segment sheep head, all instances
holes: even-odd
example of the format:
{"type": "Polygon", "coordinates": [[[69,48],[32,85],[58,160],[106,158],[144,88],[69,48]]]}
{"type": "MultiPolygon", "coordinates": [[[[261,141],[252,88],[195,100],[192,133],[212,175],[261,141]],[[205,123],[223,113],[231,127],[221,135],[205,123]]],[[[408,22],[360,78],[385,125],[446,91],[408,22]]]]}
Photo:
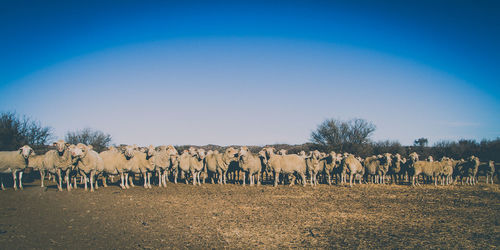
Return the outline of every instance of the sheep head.
{"type": "Polygon", "coordinates": [[[123,153],[127,158],[131,158],[133,157],[135,153],[136,148],[137,147],[128,145],[126,146],[125,147],[123,153]]]}
{"type": "Polygon", "coordinates": [[[56,149],[60,155],[62,155],[66,149],[67,149],[70,144],[65,142],[64,140],[59,140],[53,143],[53,145],[54,147],[55,145],[56,149]]]}
{"type": "Polygon", "coordinates": [[[25,145],[20,148],[19,149],[19,154],[21,154],[22,155],[24,159],[28,159],[30,156],[31,155],[35,155],[34,151],[30,146],[26,145],[25,145]]]}

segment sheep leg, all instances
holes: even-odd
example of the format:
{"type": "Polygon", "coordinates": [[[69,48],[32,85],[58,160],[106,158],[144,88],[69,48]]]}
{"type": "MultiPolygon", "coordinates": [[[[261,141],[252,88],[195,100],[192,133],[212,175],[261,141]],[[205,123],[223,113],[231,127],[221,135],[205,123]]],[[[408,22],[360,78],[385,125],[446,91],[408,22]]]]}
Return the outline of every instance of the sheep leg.
{"type": "Polygon", "coordinates": [[[71,170],[69,167],[66,171],[66,178],[65,178],[67,185],[67,190],[70,191],[71,191],[72,187],[70,177],[71,170]]]}
{"type": "Polygon", "coordinates": [[[163,187],[166,187],[167,179],[167,171],[165,170],[162,176],[163,187]]]}
{"type": "Polygon", "coordinates": [[[84,183],[85,181],[84,187],[85,191],[88,191],[88,188],[87,181],[88,183],[87,176],[85,173],[82,177],[84,178],[84,183]]]}
{"type": "Polygon", "coordinates": [[[274,187],[277,187],[278,183],[279,179],[278,181],[279,177],[279,173],[278,175],[276,172],[273,173],[274,177],[274,187]]]}
{"type": "Polygon", "coordinates": [[[13,181],[13,186],[14,190],[17,190],[17,183],[16,178],[17,180],[17,174],[16,170],[14,170],[12,171],[13,181]]]}
{"type": "Polygon", "coordinates": [[[168,180],[169,172],[168,170],[167,170],[166,169],[163,175],[163,183],[165,188],[168,180]]]}
{"type": "Polygon", "coordinates": [[[44,180],[45,174],[44,170],[41,170],[39,171],[40,173],[41,187],[44,187],[44,180]]]}
{"type": "Polygon", "coordinates": [[[351,172],[350,177],[349,184],[351,188],[353,185],[353,181],[352,183],[353,178],[353,174],[351,172]]]}
{"type": "Polygon", "coordinates": [[[301,174],[301,178],[303,183],[303,187],[306,187],[306,182],[307,184],[306,177],[305,173],[301,173],[300,176],[301,174]]]}
{"type": "Polygon", "coordinates": [[[59,191],[63,191],[62,186],[62,178],[61,169],[59,169],[57,170],[58,178],[58,187],[59,191]]]}
{"type": "Polygon", "coordinates": [[[93,177],[95,181],[95,190],[99,189],[98,188],[99,176],[98,174],[94,172],[94,177],[93,177]]]}
{"type": "Polygon", "coordinates": [[[157,170],[158,180],[158,186],[161,187],[163,186],[162,177],[163,177],[161,171],[162,170],[157,170]]]}
{"type": "Polygon", "coordinates": [[[94,192],[94,173],[95,172],[91,171],[90,176],[90,192],[94,192]]]}
{"type": "Polygon", "coordinates": [[[125,188],[124,183],[124,176],[123,172],[121,173],[120,174],[120,178],[121,184],[120,182],[120,186],[123,190],[125,188]]]}
{"type": "Polygon", "coordinates": [[[73,178],[73,184],[74,182],[73,188],[76,189],[77,189],[77,178],[73,178]]]}
{"type": "Polygon", "coordinates": [[[292,174],[292,179],[289,184],[289,186],[291,186],[295,185],[296,178],[295,174],[292,174]]]}
{"type": "Polygon", "coordinates": [[[147,173],[148,181],[148,188],[152,189],[150,188],[152,188],[151,183],[151,172],[149,172],[147,173]]]}
{"type": "Polygon", "coordinates": [[[122,172],[120,177],[121,179],[121,188],[123,189],[127,189],[126,183],[127,185],[127,179],[126,174],[122,172]]]}
{"type": "Polygon", "coordinates": [[[18,177],[19,185],[19,189],[22,190],[23,190],[22,180],[23,172],[24,171],[20,171],[19,174],[19,179],[18,177]]]}
{"type": "Polygon", "coordinates": [[[131,175],[129,173],[128,177],[130,186],[133,187],[135,187],[134,182],[133,182],[135,178],[135,174],[131,175]]]}
{"type": "Polygon", "coordinates": [[[103,187],[107,187],[107,176],[108,178],[107,174],[105,175],[103,175],[103,187]]]}
{"type": "Polygon", "coordinates": [[[125,173],[125,188],[128,189],[130,188],[128,181],[129,183],[129,173],[127,173],[129,172],[125,173]]]}

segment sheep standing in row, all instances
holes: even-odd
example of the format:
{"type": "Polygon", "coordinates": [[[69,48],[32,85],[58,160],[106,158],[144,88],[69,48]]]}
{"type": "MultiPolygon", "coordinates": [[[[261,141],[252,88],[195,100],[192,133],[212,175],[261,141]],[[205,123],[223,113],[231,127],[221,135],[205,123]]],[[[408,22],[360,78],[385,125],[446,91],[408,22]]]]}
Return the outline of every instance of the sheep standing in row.
{"type": "MultiPolygon", "coordinates": [[[[205,169],[204,167],[205,172],[205,176],[206,176],[210,179],[211,179],[212,183],[215,183],[215,181],[217,173],[217,157],[220,153],[216,150],[212,151],[213,150],[208,150],[205,159],[205,169]]],[[[205,183],[205,177],[203,178],[203,183],[205,183]]]]}
{"type": "MultiPolygon", "coordinates": [[[[71,149],[71,155],[73,159],[76,169],[84,179],[84,183],[85,191],[88,190],[87,186],[87,182],[91,183],[90,184],[90,191],[94,193],[94,183],[95,177],[98,173],[102,173],[104,169],[104,164],[103,160],[97,152],[92,149],[92,146],[88,146],[80,143],[71,149]]],[[[75,181],[74,186],[76,190],[77,187],[76,182],[76,178],[73,180],[75,181]]],[[[98,186],[97,180],[95,183],[95,187],[97,190],[98,186]]]]}
{"type": "Polygon", "coordinates": [[[401,175],[403,172],[402,165],[402,159],[400,154],[396,154],[392,156],[391,164],[390,164],[388,173],[391,177],[392,183],[395,184],[398,182],[401,182],[401,175]]]}
{"type": "Polygon", "coordinates": [[[338,185],[340,183],[341,175],[341,171],[340,164],[342,159],[341,155],[337,154],[333,151],[323,157],[322,158],[320,163],[322,164],[324,169],[324,173],[326,176],[328,185],[331,185],[332,179],[335,175],[336,179],[338,185]]]}
{"type": "Polygon", "coordinates": [[[473,185],[477,183],[476,177],[480,163],[479,158],[474,156],[470,156],[464,164],[463,169],[463,174],[466,178],[466,184],[473,185]]]}
{"type": "MultiPolygon", "coordinates": [[[[491,182],[492,185],[493,183],[493,178],[495,174],[495,170],[496,172],[494,161],[491,161],[490,159],[490,161],[484,164],[481,164],[478,169],[477,176],[484,175],[486,178],[486,184],[488,184],[491,182]]],[[[30,160],[31,162],[31,157],[30,160]]]]}
{"type": "MultiPolygon", "coordinates": [[[[191,156],[188,150],[184,150],[177,160],[178,169],[180,173],[178,173],[182,175],[186,178],[184,178],[186,185],[188,182],[187,174],[188,174],[190,170],[190,160],[191,156]]],[[[176,172],[174,175],[174,183],[177,183],[177,179],[178,175],[176,172]]]]}
{"type": "Polygon", "coordinates": [[[364,165],[367,177],[373,177],[372,182],[375,183],[385,184],[385,178],[391,164],[391,155],[387,153],[383,155],[382,155],[367,157],[364,161],[364,165]]]}
{"type": "Polygon", "coordinates": [[[306,185],[306,178],[305,174],[307,170],[305,159],[297,155],[278,155],[274,153],[274,148],[270,147],[262,150],[259,154],[265,159],[266,167],[269,171],[273,173],[274,177],[274,186],[277,187],[279,180],[279,175],[282,174],[287,175],[291,175],[292,179],[290,183],[290,186],[294,185],[296,177],[295,174],[300,175],[304,186],[306,185]]]}
{"type": "Polygon", "coordinates": [[[190,155],[189,160],[189,169],[193,179],[193,185],[197,185],[195,184],[201,185],[200,178],[201,172],[203,171],[204,165],[205,153],[204,149],[196,149],[192,147],[189,150],[190,155]]]}
{"type": "Polygon", "coordinates": [[[158,185],[161,187],[166,187],[166,183],[168,172],[171,166],[171,156],[169,150],[168,152],[169,147],[163,146],[159,147],[158,150],[155,150],[154,147],[150,146],[147,151],[149,155],[149,152],[154,152],[153,158],[151,160],[155,167],[158,177],[158,185]]]}
{"type": "Polygon", "coordinates": [[[230,147],[225,150],[223,154],[216,154],[217,165],[217,169],[216,170],[218,174],[219,179],[218,182],[220,184],[226,184],[226,176],[228,172],[228,171],[231,167],[236,168],[236,165],[238,165],[238,152],[235,148],[230,147]]]}
{"type": "Polygon", "coordinates": [[[58,178],[57,184],[59,192],[63,190],[62,185],[62,178],[64,173],[65,181],[67,185],[67,191],[71,191],[70,175],[73,169],[73,165],[72,158],[70,152],[70,147],[71,145],[63,140],[60,140],[52,144],[57,148],[54,150],[50,150],[46,152],[43,161],[43,170],[53,174],[57,174],[58,178]]]}
{"type": "Polygon", "coordinates": [[[361,184],[361,179],[365,173],[365,169],[362,165],[360,161],[353,156],[355,155],[348,155],[342,159],[341,164],[342,173],[341,176],[341,183],[346,183],[346,175],[349,174],[350,178],[349,183],[350,187],[352,187],[354,178],[359,178],[359,184],[361,184]]]}
{"type": "Polygon", "coordinates": [[[249,185],[252,186],[255,184],[255,174],[257,177],[257,182],[256,180],[257,185],[260,185],[260,173],[262,169],[262,167],[261,158],[257,155],[252,154],[247,147],[242,147],[239,152],[238,154],[239,166],[243,172],[244,174],[243,181],[242,185],[245,186],[245,181],[247,176],[249,180],[249,185]]]}
{"type": "Polygon", "coordinates": [[[420,175],[424,175],[425,177],[434,178],[435,180],[435,185],[437,185],[438,165],[436,165],[440,163],[435,162],[425,161],[419,161],[415,162],[410,166],[409,173],[412,179],[412,184],[414,187],[416,182],[416,185],[420,185],[418,178],[420,175]]]}
{"type": "Polygon", "coordinates": [[[452,160],[446,157],[443,157],[440,161],[438,172],[438,175],[441,179],[441,185],[448,185],[452,183],[453,167],[454,164],[452,160]]]}
{"type": "MultiPolygon", "coordinates": [[[[15,151],[4,151],[0,152],[0,174],[8,174],[6,173],[12,174],[13,180],[13,186],[14,190],[23,189],[22,180],[23,170],[29,166],[29,162],[30,156],[34,155],[34,149],[26,145],[15,151]],[[19,173],[19,177],[17,177],[17,173],[19,173]],[[19,182],[19,184],[16,183],[19,182]]],[[[2,190],[6,190],[5,189],[2,176],[0,176],[0,186],[2,190]]]]}
{"type": "Polygon", "coordinates": [[[31,155],[29,159],[29,167],[33,168],[33,170],[39,171],[41,183],[41,187],[44,187],[44,184],[45,172],[43,169],[43,162],[45,155],[31,155]]]}
{"type": "Polygon", "coordinates": [[[321,164],[320,159],[320,152],[316,150],[311,152],[309,156],[305,158],[306,165],[310,176],[311,180],[310,179],[311,186],[316,186],[318,183],[317,177],[318,173],[323,172],[324,170],[324,164],[321,164]]]}
{"type": "Polygon", "coordinates": [[[120,187],[123,189],[128,188],[125,184],[123,174],[123,168],[127,163],[127,161],[124,154],[120,151],[114,147],[110,147],[109,149],[100,153],[99,156],[102,158],[104,167],[102,174],[103,174],[103,186],[107,187],[107,175],[122,175],[120,187]]]}
{"type": "Polygon", "coordinates": [[[144,179],[144,187],[149,188],[147,180],[147,171],[151,165],[146,156],[146,153],[140,151],[137,146],[133,145],[134,146],[126,146],[123,153],[125,157],[126,162],[122,169],[122,173],[121,177],[122,185],[129,189],[129,183],[130,181],[130,186],[134,187],[135,186],[132,179],[129,179],[129,175],[137,175],[135,174],[143,175],[144,179]]]}

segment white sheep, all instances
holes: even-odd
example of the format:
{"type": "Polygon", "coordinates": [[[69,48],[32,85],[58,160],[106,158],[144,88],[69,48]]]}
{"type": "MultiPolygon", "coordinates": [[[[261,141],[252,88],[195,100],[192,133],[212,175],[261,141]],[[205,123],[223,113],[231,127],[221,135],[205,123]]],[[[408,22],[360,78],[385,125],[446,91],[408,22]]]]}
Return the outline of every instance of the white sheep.
{"type": "MultiPolygon", "coordinates": [[[[142,174],[144,178],[144,188],[151,188],[150,181],[150,174],[154,169],[154,165],[149,161],[146,153],[142,152],[135,146],[126,146],[125,149],[124,154],[127,160],[127,162],[124,168],[126,172],[127,178],[129,173],[138,174],[142,174]]],[[[131,186],[134,186],[131,180],[131,186]]]]}
{"type": "Polygon", "coordinates": [[[256,180],[257,185],[260,185],[260,173],[262,169],[262,165],[260,156],[252,154],[247,147],[243,146],[240,150],[238,154],[239,163],[239,167],[240,167],[244,174],[243,180],[243,184],[241,185],[245,186],[245,182],[247,175],[248,177],[250,186],[253,186],[255,182],[255,174],[257,177],[257,182],[256,180]]]}
{"type": "Polygon", "coordinates": [[[53,143],[53,146],[57,146],[55,150],[49,150],[45,155],[43,161],[43,171],[47,171],[53,174],[57,174],[58,178],[58,182],[57,183],[59,191],[62,191],[62,176],[64,172],[64,174],[67,185],[67,190],[70,191],[71,189],[71,185],[69,177],[73,169],[73,164],[70,152],[70,148],[75,146],[60,140],[58,141],[53,143]]]}
{"type": "MultiPolygon", "coordinates": [[[[17,176],[18,171],[19,173],[19,187],[22,191],[23,188],[22,183],[22,177],[23,171],[29,164],[29,159],[31,155],[34,155],[34,152],[32,148],[26,145],[25,145],[18,150],[14,151],[4,151],[0,152],[0,173],[4,174],[11,173],[13,177],[13,187],[16,191],[18,187],[16,182],[17,176]]],[[[5,190],[3,182],[3,178],[0,178],[1,189],[5,190]]]]}
{"type": "MultiPolygon", "coordinates": [[[[73,159],[73,163],[79,173],[84,177],[85,189],[87,191],[87,182],[88,178],[90,182],[90,191],[94,193],[94,179],[97,173],[102,173],[104,169],[104,165],[103,160],[96,151],[94,151],[90,145],[88,146],[80,143],[71,149],[71,155],[73,159]]],[[[75,178],[74,188],[77,187],[75,178]]],[[[98,188],[97,181],[96,183],[96,189],[98,188]]]]}
{"type": "Polygon", "coordinates": [[[99,154],[103,161],[104,165],[103,176],[104,174],[103,185],[107,187],[106,180],[106,175],[121,175],[121,182],[120,187],[123,189],[128,188],[128,183],[125,183],[124,179],[124,168],[127,163],[125,156],[122,152],[117,149],[111,146],[107,151],[104,151],[99,154]]]}

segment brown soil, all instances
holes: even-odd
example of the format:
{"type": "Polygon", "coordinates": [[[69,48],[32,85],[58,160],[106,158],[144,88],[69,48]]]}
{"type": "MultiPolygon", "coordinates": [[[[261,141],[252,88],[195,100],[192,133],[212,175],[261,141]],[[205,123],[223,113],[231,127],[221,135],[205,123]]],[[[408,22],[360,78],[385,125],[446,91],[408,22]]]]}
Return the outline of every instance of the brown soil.
{"type": "Polygon", "coordinates": [[[0,191],[0,245],[2,249],[27,248],[186,248],[286,248],[291,247],[328,248],[332,247],[367,248],[500,248],[500,189],[498,185],[492,185],[436,187],[430,185],[414,188],[406,186],[384,185],[357,185],[353,188],[322,185],[315,188],[298,186],[280,186],[276,188],[267,185],[258,187],[241,186],[230,184],[223,186],[212,184],[197,186],[169,183],[167,188],[154,187],[148,191],[141,186],[122,191],[116,186],[101,188],[94,193],[86,192],[82,189],[69,192],[57,192],[54,185],[42,190],[36,182],[25,185],[24,191],[0,191]]]}

